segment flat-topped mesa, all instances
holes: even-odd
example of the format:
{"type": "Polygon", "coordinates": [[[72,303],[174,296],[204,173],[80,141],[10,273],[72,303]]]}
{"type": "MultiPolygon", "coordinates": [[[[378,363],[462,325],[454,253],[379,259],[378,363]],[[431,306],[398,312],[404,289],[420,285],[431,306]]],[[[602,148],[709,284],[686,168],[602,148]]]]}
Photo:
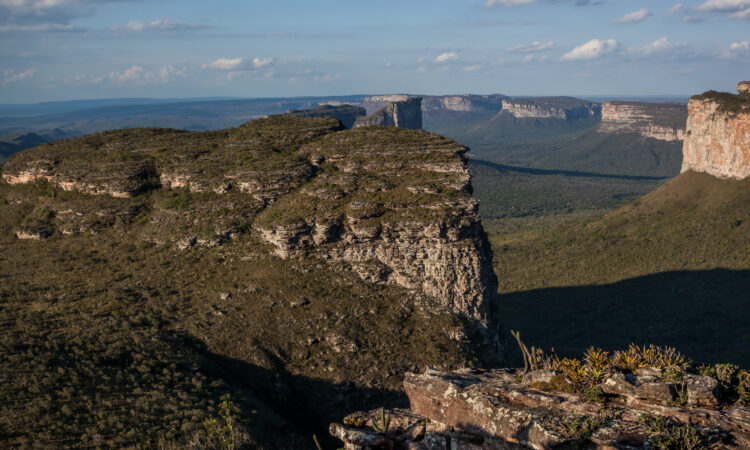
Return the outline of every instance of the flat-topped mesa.
{"type": "Polygon", "coordinates": [[[517,118],[536,118],[549,119],[572,120],[589,118],[598,116],[600,113],[600,104],[593,102],[588,102],[578,99],[567,97],[540,97],[536,98],[511,98],[502,100],[502,109],[501,114],[509,114],[517,118]]]}
{"type": "Polygon", "coordinates": [[[690,171],[705,172],[719,178],[736,179],[743,179],[750,176],[750,82],[742,82],[737,87],[738,95],[710,91],[691,98],[688,104],[688,114],[686,136],[683,146],[683,157],[682,172],[690,171]]]}
{"type": "Polygon", "coordinates": [[[606,102],[602,104],[601,112],[602,118],[601,124],[597,127],[597,131],[603,133],[632,134],[638,134],[644,137],[667,141],[675,141],[684,139],[687,110],[684,104],[665,104],[630,102],[606,102]]]}
{"type": "Polygon", "coordinates": [[[256,233],[278,257],[316,257],[353,272],[368,282],[401,286],[437,300],[428,302],[463,317],[488,324],[490,301],[498,290],[492,266],[492,254],[479,218],[477,201],[473,199],[465,147],[433,133],[392,127],[368,127],[345,130],[337,119],[326,117],[310,118],[271,116],[232,129],[202,132],[161,129],[136,129],[105,132],[38,146],[15,154],[3,169],[3,177],[10,185],[46,181],[65,190],[104,197],[68,214],[60,213],[40,227],[31,222],[19,230],[22,238],[46,238],[55,227],[62,234],[79,234],[92,230],[87,220],[101,211],[90,210],[106,204],[112,211],[138,211],[137,203],[145,197],[168,197],[165,204],[178,204],[192,197],[204,199],[194,216],[175,214],[171,207],[154,208],[143,236],[152,242],[174,246],[182,250],[198,245],[220,245],[242,231],[256,233]],[[177,190],[168,195],[160,190],[177,190]]]}
{"type": "Polygon", "coordinates": [[[290,110],[284,115],[295,117],[332,117],[340,120],[345,127],[350,129],[358,118],[366,116],[366,112],[365,108],[344,104],[331,105],[329,104],[322,104],[314,108],[299,110],[290,110]]]}
{"type": "Polygon", "coordinates": [[[376,126],[393,127],[415,129],[422,129],[422,118],[421,97],[408,97],[402,100],[392,102],[367,117],[358,118],[353,127],[376,126]]]}

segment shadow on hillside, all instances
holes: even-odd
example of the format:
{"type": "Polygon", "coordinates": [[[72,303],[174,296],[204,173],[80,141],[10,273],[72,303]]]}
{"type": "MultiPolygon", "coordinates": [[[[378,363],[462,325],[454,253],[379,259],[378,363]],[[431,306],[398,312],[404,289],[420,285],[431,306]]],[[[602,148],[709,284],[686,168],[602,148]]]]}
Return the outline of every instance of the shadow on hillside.
{"type": "MultiPolygon", "coordinates": [[[[730,362],[750,368],[750,270],[715,269],[702,271],[673,271],[638,277],[607,285],[540,289],[499,295],[498,313],[506,330],[519,330],[526,345],[540,347],[547,351],[553,346],[560,356],[579,356],[591,345],[613,350],[627,347],[629,343],[666,345],[675,347],[693,360],[707,363],[730,362]]],[[[519,363],[520,355],[512,338],[507,340],[512,363],[519,363]]]]}
{"type": "MultiPolygon", "coordinates": [[[[181,335],[182,339],[202,354],[203,358],[200,371],[213,378],[220,378],[227,382],[235,392],[251,392],[266,406],[293,427],[286,436],[272,436],[273,441],[270,448],[292,448],[315,449],[313,434],[317,436],[323,448],[338,448],[342,443],[329,435],[328,428],[331,422],[341,422],[346,415],[358,411],[366,411],[381,407],[390,408],[408,408],[409,402],[404,392],[378,388],[357,387],[351,382],[335,383],[303,376],[292,375],[285,369],[283,361],[271,351],[261,348],[272,368],[271,370],[240,360],[213,353],[207,350],[204,343],[197,338],[187,335],[181,335]],[[302,442],[296,441],[292,437],[295,432],[303,438],[302,442]]],[[[242,409],[242,416],[251,419],[259,411],[251,411],[242,409]]]]}
{"type": "Polygon", "coordinates": [[[495,163],[484,160],[471,158],[469,163],[485,166],[501,172],[512,172],[524,174],[541,175],[562,175],[572,177],[595,178],[620,179],[625,180],[646,180],[657,181],[666,179],[669,177],[640,176],[632,175],[627,175],[605,174],[589,172],[562,170],[554,170],[540,169],[525,167],[512,166],[495,163]]]}

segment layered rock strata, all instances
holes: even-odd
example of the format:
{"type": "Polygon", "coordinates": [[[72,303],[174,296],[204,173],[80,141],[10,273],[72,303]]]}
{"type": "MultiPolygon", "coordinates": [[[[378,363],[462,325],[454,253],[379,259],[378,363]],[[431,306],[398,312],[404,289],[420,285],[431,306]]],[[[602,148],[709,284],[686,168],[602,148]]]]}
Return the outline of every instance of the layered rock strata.
{"type": "Polygon", "coordinates": [[[687,117],[687,111],[684,104],[656,104],[629,102],[604,102],[601,109],[602,121],[597,130],[603,133],[638,134],[644,137],[667,141],[680,141],[684,139],[685,129],[685,121],[687,117]]]}
{"type": "Polygon", "coordinates": [[[713,91],[691,98],[688,105],[688,114],[686,136],[683,147],[683,157],[682,172],[690,170],[707,173],[719,178],[742,179],[750,176],[750,93],[747,89],[748,81],[738,85],[739,95],[714,92],[713,91]]]}
{"type": "Polygon", "coordinates": [[[588,102],[573,98],[563,97],[553,97],[547,98],[541,97],[539,98],[514,98],[502,100],[502,113],[510,114],[514,117],[519,118],[536,118],[570,120],[589,118],[598,116],[600,113],[600,107],[598,103],[588,102]]]}
{"type": "Polygon", "coordinates": [[[317,167],[317,176],[301,187],[296,194],[281,199],[260,215],[258,227],[264,239],[273,244],[279,257],[289,257],[311,253],[325,259],[349,264],[362,278],[373,282],[397,284],[412,289],[418,289],[439,300],[448,309],[465,317],[483,321],[487,320],[489,300],[497,287],[491,264],[491,253],[480,222],[477,203],[471,196],[470,176],[466,164],[466,148],[450,140],[421,131],[365,128],[331,135],[307,145],[301,149],[317,167]]]}
{"type": "Polygon", "coordinates": [[[750,409],[738,405],[716,410],[716,380],[691,374],[686,383],[687,406],[677,406],[671,401],[680,387],[664,382],[656,375],[661,370],[644,368],[641,375],[606,379],[601,385],[607,395],[605,405],[588,401],[579,395],[530,387],[546,384],[542,382],[528,383],[527,378],[545,378],[545,374],[521,376],[519,372],[512,370],[441,372],[429,369],[423,375],[407,374],[403,384],[411,405],[410,410],[393,410],[385,413],[391,418],[391,425],[386,433],[375,430],[383,423],[381,410],[349,414],[342,423],[331,424],[330,433],[344,442],[347,450],[371,448],[440,450],[451,448],[479,449],[611,448],[644,449],[655,448],[671,428],[684,440],[674,445],[691,445],[695,448],[747,448],[750,444],[750,409]]]}
{"type": "MultiPolygon", "coordinates": [[[[40,146],[14,155],[3,170],[3,177],[10,185],[45,181],[66,190],[118,199],[97,202],[112,220],[96,220],[97,212],[82,204],[74,212],[60,211],[54,218],[46,219],[43,227],[32,224],[18,233],[19,239],[44,238],[53,224],[64,234],[85,233],[118,221],[121,214],[136,216],[141,207],[137,199],[147,192],[165,189],[177,191],[166,201],[177,209],[192,196],[212,198],[195,217],[182,217],[168,208],[151,213],[149,220],[159,225],[148,239],[186,249],[196,245],[217,246],[244,230],[253,230],[282,259],[310,255],[354,271],[368,282],[400,285],[431,296],[448,311],[486,323],[489,313],[489,300],[498,289],[492,267],[492,256],[479,219],[477,202],[473,199],[465,154],[468,149],[448,139],[421,131],[379,127],[361,128],[345,131],[338,120],[323,117],[305,118],[273,116],[232,129],[208,132],[191,132],[163,129],[142,129],[107,132],[40,146]]],[[[419,98],[411,104],[419,110],[419,98]]]]}
{"type": "Polygon", "coordinates": [[[396,101],[390,103],[369,116],[358,118],[353,126],[354,128],[368,126],[396,127],[400,128],[417,129],[422,129],[422,120],[421,97],[411,97],[404,100],[396,101]]]}

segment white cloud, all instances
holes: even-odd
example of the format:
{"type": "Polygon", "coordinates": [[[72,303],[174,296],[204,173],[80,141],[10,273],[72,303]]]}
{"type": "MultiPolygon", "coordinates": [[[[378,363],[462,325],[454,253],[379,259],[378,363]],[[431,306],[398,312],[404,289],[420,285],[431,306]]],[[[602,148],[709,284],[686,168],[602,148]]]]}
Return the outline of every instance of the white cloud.
{"type": "Polygon", "coordinates": [[[436,63],[445,63],[451,61],[457,60],[460,56],[455,52],[445,52],[436,57],[434,61],[436,63]]]}
{"type": "Polygon", "coordinates": [[[463,67],[461,70],[467,72],[473,72],[478,71],[484,68],[484,66],[480,64],[474,64],[476,65],[471,65],[463,67]]]}
{"type": "Polygon", "coordinates": [[[648,56],[674,50],[680,48],[685,47],[686,43],[674,43],[669,41],[667,37],[663,37],[645,45],[638,47],[632,47],[628,48],[626,53],[633,56],[648,56]]]}
{"type": "Polygon", "coordinates": [[[670,14],[676,14],[685,10],[685,5],[681,3],[678,3],[674,5],[668,10],[669,15],[670,14]]]}
{"type": "Polygon", "coordinates": [[[509,48],[508,47],[508,51],[515,52],[537,52],[542,51],[553,48],[555,46],[555,42],[552,41],[543,43],[536,41],[529,44],[519,45],[509,48]]]}
{"type": "Polygon", "coordinates": [[[146,32],[154,32],[158,31],[162,32],[191,30],[208,28],[207,26],[194,23],[188,23],[180,21],[174,21],[165,18],[151,22],[131,21],[124,25],[116,25],[109,28],[113,31],[146,32]]]}
{"type": "Polygon", "coordinates": [[[5,86],[12,83],[33,78],[36,73],[36,68],[32,68],[16,74],[15,70],[7,70],[3,72],[3,77],[0,81],[0,85],[5,86]]]}
{"type": "Polygon", "coordinates": [[[579,46],[562,56],[561,60],[573,61],[574,60],[589,60],[598,58],[615,51],[618,47],[618,43],[612,39],[605,40],[593,39],[579,46]]]}
{"type": "Polygon", "coordinates": [[[747,60],[750,56],[750,42],[746,41],[741,41],[737,42],[734,42],[730,44],[725,48],[715,53],[715,57],[719,59],[727,59],[729,60],[734,59],[747,60]]]}
{"type": "Polygon", "coordinates": [[[750,0],[707,0],[697,8],[702,11],[712,11],[733,12],[750,9],[750,0]]]}
{"type": "Polygon", "coordinates": [[[235,58],[220,58],[208,64],[204,64],[202,67],[203,69],[226,70],[233,70],[237,69],[241,67],[245,61],[245,58],[239,57],[235,58]]]}
{"type": "Polygon", "coordinates": [[[613,23],[621,24],[638,23],[643,21],[652,15],[652,14],[649,10],[645,9],[641,9],[628,14],[627,14],[622,17],[618,19],[613,21],[613,23]]]}
{"type": "Polygon", "coordinates": [[[735,12],[729,15],[729,19],[733,19],[750,20],[750,8],[747,9],[735,12]]]}
{"type": "Polygon", "coordinates": [[[271,57],[265,57],[261,58],[255,57],[257,58],[253,58],[253,67],[257,68],[261,68],[262,67],[267,66],[275,62],[275,58],[271,57]]]}
{"type": "Polygon", "coordinates": [[[239,72],[232,75],[232,77],[236,77],[241,73],[255,70],[270,66],[276,62],[276,58],[270,57],[256,57],[251,60],[243,57],[237,57],[235,58],[220,58],[210,63],[202,65],[203,70],[204,69],[239,72]]]}
{"type": "Polygon", "coordinates": [[[522,5],[531,3],[536,0],[487,0],[484,4],[485,7],[492,7],[499,6],[510,7],[522,5]]]}
{"type": "Polygon", "coordinates": [[[108,75],[110,79],[121,83],[139,80],[142,75],[144,70],[143,67],[137,65],[133,65],[122,73],[112,72],[108,75]]]}
{"type": "Polygon", "coordinates": [[[159,81],[164,83],[172,81],[179,77],[186,77],[187,75],[185,69],[177,69],[170,65],[166,65],[155,71],[150,71],[145,74],[144,77],[145,80],[152,80],[159,81]]]}

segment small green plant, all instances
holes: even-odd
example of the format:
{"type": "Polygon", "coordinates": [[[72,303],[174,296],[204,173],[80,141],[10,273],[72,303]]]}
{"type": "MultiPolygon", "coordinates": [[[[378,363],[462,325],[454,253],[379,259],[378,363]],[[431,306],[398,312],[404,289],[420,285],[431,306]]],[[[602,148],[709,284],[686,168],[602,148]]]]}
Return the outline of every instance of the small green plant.
{"type": "Polygon", "coordinates": [[[750,371],[743,371],[739,376],[739,384],[738,391],[739,397],[738,402],[746,406],[750,406],[750,371]]]}
{"type": "Polygon", "coordinates": [[[205,447],[208,448],[224,450],[231,450],[239,448],[248,440],[247,434],[241,425],[234,411],[237,407],[232,401],[230,395],[226,393],[223,397],[219,406],[218,417],[213,417],[205,419],[203,423],[206,437],[205,447]]]}
{"type": "Polygon", "coordinates": [[[660,416],[641,415],[638,420],[642,424],[648,428],[653,434],[650,440],[651,447],[658,449],[669,450],[680,450],[684,449],[689,450],[704,448],[705,442],[705,438],[692,425],[675,423],[660,416]]]}
{"type": "Polygon", "coordinates": [[[596,430],[606,423],[607,418],[603,416],[598,417],[587,417],[582,419],[576,418],[570,421],[566,426],[568,434],[573,440],[581,443],[589,441],[596,430]]]}
{"type": "Polygon", "coordinates": [[[605,400],[604,392],[600,386],[594,386],[587,388],[584,392],[584,400],[595,403],[599,403],[604,404],[605,400]]]}
{"type": "Polygon", "coordinates": [[[380,423],[373,421],[373,429],[378,432],[384,435],[388,432],[390,425],[390,419],[391,421],[390,415],[386,414],[385,409],[381,407],[380,412],[380,423]]]}

